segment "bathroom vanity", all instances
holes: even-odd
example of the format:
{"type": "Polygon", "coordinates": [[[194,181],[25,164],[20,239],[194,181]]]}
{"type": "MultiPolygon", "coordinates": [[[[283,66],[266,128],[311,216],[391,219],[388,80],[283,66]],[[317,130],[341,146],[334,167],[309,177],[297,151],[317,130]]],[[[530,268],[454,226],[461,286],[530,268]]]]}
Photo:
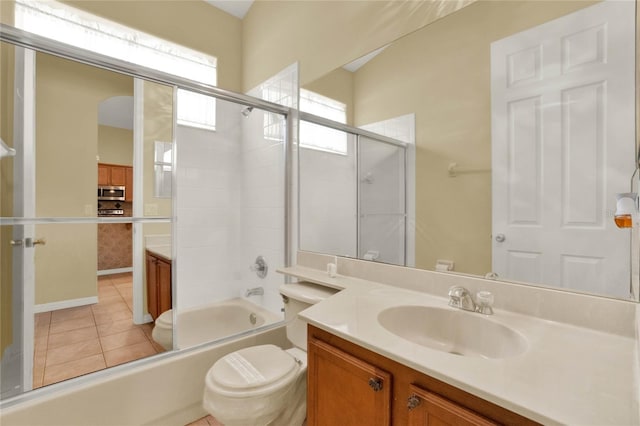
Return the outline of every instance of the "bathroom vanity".
{"type": "Polygon", "coordinates": [[[309,325],[308,358],[308,425],[332,424],[331,415],[337,416],[342,424],[395,424],[423,425],[428,418],[472,424],[636,424],[640,422],[637,393],[637,376],[634,366],[637,361],[633,306],[616,301],[586,296],[434,272],[413,270],[340,258],[337,277],[331,277],[318,266],[303,266],[299,265],[279,270],[286,275],[343,290],[299,314],[309,325]],[[457,284],[473,291],[491,290],[497,299],[493,316],[464,311],[448,305],[447,290],[457,284]],[[566,310],[567,303],[572,304],[574,314],[566,310]]]}
{"type": "Polygon", "coordinates": [[[335,424],[348,425],[366,424],[371,425],[426,425],[439,419],[444,424],[469,424],[478,425],[511,424],[528,425],[537,423],[385,357],[310,325],[308,333],[308,414],[307,423],[314,426],[335,424]]]}

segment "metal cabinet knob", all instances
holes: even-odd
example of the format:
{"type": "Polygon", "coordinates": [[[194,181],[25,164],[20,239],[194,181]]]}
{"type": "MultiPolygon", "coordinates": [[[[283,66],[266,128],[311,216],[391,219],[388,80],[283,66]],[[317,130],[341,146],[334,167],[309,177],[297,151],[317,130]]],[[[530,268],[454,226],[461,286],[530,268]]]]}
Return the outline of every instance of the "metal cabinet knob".
{"type": "Polygon", "coordinates": [[[368,383],[371,388],[376,392],[380,391],[383,387],[383,384],[381,380],[377,378],[370,378],[368,383]]]}
{"type": "Polygon", "coordinates": [[[503,234],[497,234],[495,238],[496,241],[500,243],[504,242],[506,240],[506,236],[503,234]]]}
{"type": "Polygon", "coordinates": [[[410,411],[420,405],[421,401],[421,400],[417,395],[413,394],[408,398],[407,402],[407,406],[410,411]]]}

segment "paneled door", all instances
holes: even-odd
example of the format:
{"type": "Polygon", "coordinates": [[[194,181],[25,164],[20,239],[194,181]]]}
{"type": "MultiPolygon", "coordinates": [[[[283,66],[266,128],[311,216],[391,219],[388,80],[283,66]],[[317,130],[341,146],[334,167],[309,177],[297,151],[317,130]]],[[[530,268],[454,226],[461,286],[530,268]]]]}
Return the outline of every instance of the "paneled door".
{"type": "Polygon", "coordinates": [[[630,266],[630,231],[616,228],[613,219],[617,193],[629,191],[630,180],[634,170],[634,114],[635,2],[605,1],[493,43],[491,49],[493,238],[493,271],[501,279],[550,284],[576,290],[629,298],[630,266]]]}

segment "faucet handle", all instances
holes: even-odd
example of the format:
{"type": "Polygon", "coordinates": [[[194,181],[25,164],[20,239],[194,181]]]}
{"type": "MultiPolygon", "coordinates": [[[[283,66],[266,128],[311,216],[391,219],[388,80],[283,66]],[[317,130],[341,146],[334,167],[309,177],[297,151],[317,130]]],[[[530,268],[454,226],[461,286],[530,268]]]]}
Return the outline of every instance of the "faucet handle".
{"type": "Polygon", "coordinates": [[[457,298],[462,297],[467,290],[464,287],[460,286],[453,286],[449,288],[448,295],[449,297],[453,297],[457,298]]]}
{"type": "Polygon", "coordinates": [[[494,297],[492,293],[488,291],[479,291],[476,295],[476,311],[482,314],[489,315],[493,315],[493,308],[492,308],[494,301],[494,297]]]}
{"type": "Polygon", "coordinates": [[[467,290],[463,287],[459,286],[451,286],[448,291],[449,301],[449,305],[453,307],[460,308],[462,307],[462,299],[466,293],[468,294],[467,290]]]}

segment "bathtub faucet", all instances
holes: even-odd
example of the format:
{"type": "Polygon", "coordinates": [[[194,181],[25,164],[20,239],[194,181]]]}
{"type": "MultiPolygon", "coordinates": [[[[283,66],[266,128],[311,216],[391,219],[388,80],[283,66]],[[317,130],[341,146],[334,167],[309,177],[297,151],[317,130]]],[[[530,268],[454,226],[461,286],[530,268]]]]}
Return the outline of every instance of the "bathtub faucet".
{"type": "Polygon", "coordinates": [[[256,288],[251,288],[246,290],[245,295],[245,297],[248,297],[254,295],[264,295],[264,288],[262,287],[254,287],[256,288]]]}

